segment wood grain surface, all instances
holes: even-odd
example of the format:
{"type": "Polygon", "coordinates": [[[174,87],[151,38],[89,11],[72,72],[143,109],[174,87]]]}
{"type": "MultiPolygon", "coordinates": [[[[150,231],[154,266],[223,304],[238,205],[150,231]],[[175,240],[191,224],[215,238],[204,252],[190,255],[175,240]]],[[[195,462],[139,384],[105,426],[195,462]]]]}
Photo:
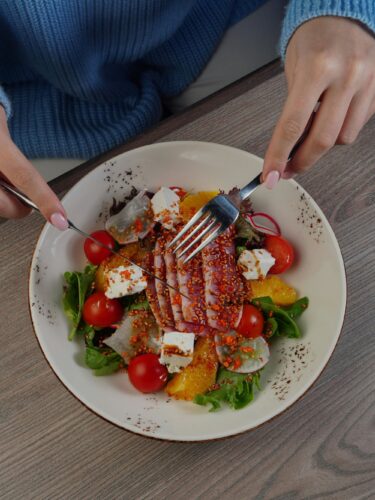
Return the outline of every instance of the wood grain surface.
{"type": "MultiPolygon", "coordinates": [[[[316,200],[331,222],[343,252],[348,278],[348,307],[342,335],[331,360],[320,378],[302,399],[283,414],[261,428],[237,437],[215,442],[190,444],[159,442],[128,433],[101,419],[81,405],[59,382],[43,357],[33,333],[28,310],[28,270],[32,252],[43,221],[35,214],[22,221],[3,223],[0,227],[0,326],[1,334],[0,381],[0,499],[183,499],[191,498],[286,499],[366,499],[375,498],[375,232],[375,120],[365,127],[357,143],[350,147],[337,147],[313,169],[298,180],[316,200]]],[[[124,149],[156,141],[190,139],[216,142],[238,147],[262,156],[285,97],[285,81],[277,65],[271,65],[180,115],[173,117],[130,143],[124,149]]],[[[53,186],[60,195],[98,162],[93,161],[54,181],[53,186]]]]}

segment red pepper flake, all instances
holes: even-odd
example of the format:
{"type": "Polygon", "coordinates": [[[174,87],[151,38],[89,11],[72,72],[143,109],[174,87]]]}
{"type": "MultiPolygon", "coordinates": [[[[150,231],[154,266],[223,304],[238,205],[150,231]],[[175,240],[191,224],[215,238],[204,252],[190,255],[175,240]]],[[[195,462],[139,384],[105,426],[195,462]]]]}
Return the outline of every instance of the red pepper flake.
{"type": "Polygon", "coordinates": [[[240,348],[241,351],[245,353],[250,353],[254,352],[254,348],[253,348],[249,346],[244,346],[240,348]]]}
{"type": "Polygon", "coordinates": [[[223,336],[224,343],[227,345],[232,345],[234,344],[236,340],[233,336],[229,335],[228,335],[224,337],[223,336]]]}
{"type": "Polygon", "coordinates": [[[122,271],[120,272],[122,273],[120,273],[122,277],[128,280],[132,279],[131,278],[132,273],[128,270],[126,269],[122,271]]]}
{"type": "Polygon", "coordinates": [[[222,364],[227,368],[232,364],[233,360],[230,356],[229,356],[224,359],[222,364]]]}
{"type": "Polygon", "coordinates": [[[234,361],[233,366],[234,369],[238,369],[242,364],[242,360],[240,358],[236,358],[234,361]]]}
{"type": "Polygon", "coordinates": [[[180,294],[176,293],[174,297],[173,298],[172,304],[177,305],[181,305],[182,301],[182,298],[180,294]]]}
{"type": "Polygon", "coordinates": [[[139,218],[137,218],[134,222],[135,231],[138,233],[141,233],[143,229],[143,224],[141,219],[139,218]]]}

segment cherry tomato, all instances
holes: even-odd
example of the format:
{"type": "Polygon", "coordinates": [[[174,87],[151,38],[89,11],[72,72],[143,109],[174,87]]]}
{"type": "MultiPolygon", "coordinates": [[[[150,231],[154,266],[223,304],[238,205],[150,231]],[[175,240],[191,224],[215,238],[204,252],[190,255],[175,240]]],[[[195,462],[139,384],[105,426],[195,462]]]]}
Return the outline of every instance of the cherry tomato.
{"type": "Polygon", "coordinates": [[[103,292],[96,292],[89,296],[86,300],[83,307],[83,320],[90,325],[100,327],[107,327],[120,321],[123,315],[123,308],[117,299],[108,299],[103,292]]]}
{"type": "MultiPolygon", "coordinates": [[[[84,241],[84,251],[88,260],[93,264],[96,265],[100,264],[103,260],[111,255],[110,251],[100,246],[96,243],[88,238],[84,241]]],[[[94,238],[113,249],[115,248],[115,241],[110,234],[109,234],[104,230],[100,230],[89,234],[94,238]]]]}
{"type": "Polygon", "coordinates": [[[168,372],[165,366],[160,363],[157,355],[150,353],[146,354],[143,354],[136,357],[131,360],[128,367],[128,373],[130,381],[135,388],[141,392],[146,393],[155,392],[161,390],[166,383],[168,378],[168,372]]]}
{"type": "Polygon", "coordinates": [[[241,319],[239,324],[236,329],[238,333],[248,338],[255,338],[261,336],[263,330],[264,324],[264,318],[262,313],[254,306],[250,304],[243,305],[243,311],[241,319]]]}
{"type": "Polygon", "coordinates": [[[291,267],[294,260],[294,251],[292,245],[285,239],[283,237],[271,235],[267,235],[265,239],[265,247],[272,255],[275,259],[275,263],[269,271],[269,273],[274,274],[279,274],[284,272],[291,267]]]}
{"type": "Polygon", "coordinates": [[[180,198],[184,198],[186,196],[187,192],[187,191],[180,187],[175,186],[171,186],[169,189],[173,190],[180,198]]]}

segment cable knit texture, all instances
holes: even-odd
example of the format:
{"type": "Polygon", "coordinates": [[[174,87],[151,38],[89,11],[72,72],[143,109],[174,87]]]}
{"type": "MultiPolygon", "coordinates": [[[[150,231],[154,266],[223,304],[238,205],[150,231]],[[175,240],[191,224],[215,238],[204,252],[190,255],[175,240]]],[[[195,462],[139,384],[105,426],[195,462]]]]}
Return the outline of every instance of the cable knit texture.
{"type": "Polygon", "coordinates": [[[0,103],[4,108],[7,118],[9,119],[11,115],[11,107],[9,99],[4,90],[0,87],[0,103]]]}
{"type": "Polygon", "coordinates": [[[179,94],[197,77],[211,56],[228,27],[250,13],[263,1],[256,0],[0,0],[0,79],[3,89],[0,94],[0,100],[10,115],[9,101],[13,106],[9,126],[13,139],[28,157],[90,157],[126,141],[155,123],[162,117],[162,99],[179,94]]]}
{"type": "Polygon", "coordinates": [[[285,17],[280,42],[280,55],[284,59],[288,42],[295,31],[301,24],[313,18],[324,16],[337,16],[350,18],[358,21],[364,24],[370,31],[375,32],[375,0],[293,0],[289,3],[285,17]]]}
{"type": "MultiPolygon", "coordinates": [[[[163,116],[162,99],[178,95],[198,76],[212,55],[226,30],[261,5],[266,0],[0,0],[0,102],[4,107],[9,118],[9,127],[14,140],[28,157],[90,157],[126,141],[155,123],[163,116]]],[[[372,29],[374,17],[373,0],[292,0],[288,10],[281,44],[283,54],[289,38],[299,24],[314,16],[330,14],[349,16],[360,20],[372,29]]]]}

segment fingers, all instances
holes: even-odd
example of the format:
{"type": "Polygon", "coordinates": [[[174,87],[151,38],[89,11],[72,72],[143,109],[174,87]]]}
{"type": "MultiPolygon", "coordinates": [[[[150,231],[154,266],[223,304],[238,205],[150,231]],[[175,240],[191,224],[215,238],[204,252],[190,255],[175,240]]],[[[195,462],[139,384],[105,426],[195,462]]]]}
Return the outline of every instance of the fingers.
{"type": "Polygon", "coordinates": [[[348,144],[354,141],[359,131],[375,111],[375,72],[373,63],[375,56],[375,43],[373,38],[357,23],[344,19],[329,17],[310,20],[298,28],[289,41],[286,52],[285,69],[290,94],[267,151],[263,172],[266,186],[269,177],[269,187],[276,183],[280,173],[285,178],[309,168],[336,143],[348,144]],[[285,168],[287,156],[303,131],[314,104],[323,95],[321,106],[314,119],[312,127],[307,130],[292,159],[285,168]]]}
{"type": "Polygon", "coordinates": [[[374,111],[373,98],[374,100],[374,92],[371,92],[367,89],[359,93],[354,97],[350,105],[343,124],[337,139],[337,144],[346,145],[352,144],[356,139],[360,131],[367,121],[373,115],[374,111]]]}
{"type": "Polygon", "coordinates": [[[365,122],[366,123],[370,120],[375,113],[375,96],[373,96],[373,99],[368,109],[366,117],[365,122]]]}
{"type": "Polygon", "coordinates": [[[0,189],[0,217],[10,219],[14,219],[23,217],[27,215],[31,212],[31,209],[27,207],[20,202],[14,197],[6,194],[3,190],[0,189]]]}
{"type": "Polygon", "coordinates": [[[304,77],[300,77],[294,82],[279,120],[276,126],[268,148],[265,157],[263,169],[263,177],[266,187],[272,188],[277,182],[284,170],[286,166],[290,152],[302,134],[310,118],[315,106],[324,90],[324,83],[312,84],[304,77]]]}
{"type": "Polygon", "coordinates": [[[332,86],[324,94],[310,130],[308,134],[294,156],[289,163],[285,173],[287,177],[292,173],[299,173],[308,169],[315,163],[330,149],[334,146],[338,137],[346,116],[350,104],[352,99],[352,93],[339,90],[336,86],[332,86]]]}
{"type": "MultiPolygon", "coordinates": [[[[52,223],[59,229],[63,230],[68,227],[65,211],[58,198],[49,187],[42,177],[14,144],[9,137],[2,135],[0,139],[0,172],[4,174],[11,183],[30,198],[38,207],[46,219],[52,223]]],[[[2,192],[0,202],[0,215],[7,217],[19,217],[27,213],[13,197],[2,192]]]]}

